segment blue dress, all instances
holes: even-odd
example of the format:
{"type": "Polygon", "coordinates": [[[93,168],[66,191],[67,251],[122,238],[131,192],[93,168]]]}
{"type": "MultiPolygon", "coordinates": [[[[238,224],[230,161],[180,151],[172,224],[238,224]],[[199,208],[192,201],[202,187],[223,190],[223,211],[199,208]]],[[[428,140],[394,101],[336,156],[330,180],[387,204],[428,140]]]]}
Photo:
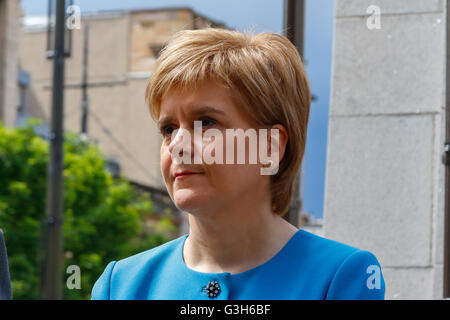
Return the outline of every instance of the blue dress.
{"type": "Polygon", "coordinates": [[[227,272],[221,273],[205,273],[196,271],[186,266],[182,254],[184,243],[189,233],[159,246],[124,259],[110,262],[92,289],[92,300],[106,300],[111,299],[130,300],[250,300],[363,299],[384,299],[385,291],[385,284],[379,263],[373,254],[338,242],[321,237],[300,229],[291,238],[279,252],[268,261],[256,267],[241,273],[233,274],[227,272]]]}

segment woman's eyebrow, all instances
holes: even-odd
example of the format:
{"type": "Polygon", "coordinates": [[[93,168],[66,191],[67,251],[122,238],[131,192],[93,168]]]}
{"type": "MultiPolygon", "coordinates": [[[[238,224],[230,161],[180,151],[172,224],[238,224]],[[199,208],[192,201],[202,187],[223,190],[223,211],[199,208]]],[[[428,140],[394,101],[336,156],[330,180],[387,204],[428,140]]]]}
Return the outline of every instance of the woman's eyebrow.
{"type": "MultiPolygon", "coordinates": [[[[194,110],[189,113],[190,115],[194,116],[202,114],[211,113],[216,113],[224,115],[226,115],[226,113],[222,110],[217,109],[210,106],[203,106],[205,107],[201,107],[194,110]]],[[[172,121],[172,117],[171,116],[167,116],[158,120],[158,126],[160,127],[172,121]]]]}
{"type": "Polygon", "coordinates": [[[210,106],[205,106],[194,110],[191,112],[189,113],[192,115],[196,115],[208,113],[218,113],[223,115],[227,114],[222,110],[221,110],[214,108],[210,106]]]}

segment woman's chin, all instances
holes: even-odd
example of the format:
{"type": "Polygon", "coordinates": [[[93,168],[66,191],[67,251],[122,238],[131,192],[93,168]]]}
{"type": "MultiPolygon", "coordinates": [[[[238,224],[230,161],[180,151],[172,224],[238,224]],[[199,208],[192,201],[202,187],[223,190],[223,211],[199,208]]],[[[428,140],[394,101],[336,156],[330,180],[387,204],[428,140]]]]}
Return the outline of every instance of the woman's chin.
{"type": "Polygon", "coordinates": [[[183,211],[190,211],[200,207],[204,205],[205,199],[204,195],[200,194],[199,193],[189,189],[183,189],[175,191],[174,198],[174,202],[177,207],[178,208],[183,211]]]}

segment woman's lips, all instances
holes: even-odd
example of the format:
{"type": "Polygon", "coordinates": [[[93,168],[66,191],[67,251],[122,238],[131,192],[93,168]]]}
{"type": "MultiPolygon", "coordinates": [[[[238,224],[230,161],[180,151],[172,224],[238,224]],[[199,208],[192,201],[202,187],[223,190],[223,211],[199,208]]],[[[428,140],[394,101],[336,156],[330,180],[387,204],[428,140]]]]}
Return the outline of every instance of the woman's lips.
{"type": "Polygon", "coordinates": [[[175,179],[184,179],[191,176],[200,174],[198,173],[184,173],[176,175],[175,179]]]}

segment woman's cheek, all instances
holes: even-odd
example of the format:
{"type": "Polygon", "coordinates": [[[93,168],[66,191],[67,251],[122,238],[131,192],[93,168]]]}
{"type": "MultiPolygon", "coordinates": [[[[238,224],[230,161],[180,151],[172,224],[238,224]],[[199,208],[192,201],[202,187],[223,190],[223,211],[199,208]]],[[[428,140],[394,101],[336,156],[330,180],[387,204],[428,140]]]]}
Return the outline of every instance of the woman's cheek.
{"type": "Polygon", "coordinates": [[[168,182],[169,182],[170,177],[170,173],[171,159],[170,154],[165,147],[162,147],[160,153],[161,151],[161,159],[160,161],[161,165],[161,169],[163,176],[167,183],[168,182]]]}
{"type": "Polygon", "coordinates": [[[204,138],[202,142],[202,162],[206,165],[212,165],[221,163],[218,161],[220,161],[216,156],[217,152],[216,151],[217,147],[215,142],[212,141],[212,138],[204,138]]]}

